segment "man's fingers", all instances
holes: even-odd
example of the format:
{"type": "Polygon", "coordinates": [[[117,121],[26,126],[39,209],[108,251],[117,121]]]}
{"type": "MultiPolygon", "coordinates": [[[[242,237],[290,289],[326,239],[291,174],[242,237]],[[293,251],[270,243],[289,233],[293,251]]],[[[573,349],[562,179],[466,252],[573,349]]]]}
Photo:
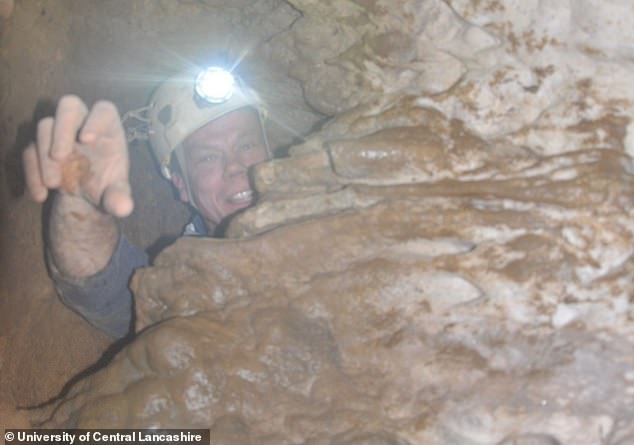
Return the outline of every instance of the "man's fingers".
{"type": "Polygon", "coordinates": [[[23,153],[23,163],[27,188],[32,199],[38,202],[43,202],[46,198],[48,194],[48,189],[44,185],[41,179],[39,163],[38,162],[38,155],[35,146],[31,143],[23,153]]]}
{"type": "Polygon", "coordinates": [[[129,215],[132,211],[134,207],[130,186],[127,181],[119,181],[107,187],[103,195],[102,204],[105,211],[117,217],[123,218],[129,215]]]}
{"type": "Polygon", "coordinates": [[[79,97],[72,95],[68,95],[61,98],[57,107],[52,147],[50,151],[50,157],[56,160],[61,160],[68,156],[73,150],[77,137],[77,133],[81,127],[87,115],[87,107],[79,97]]]}
{"type": "Polygon", "coordinates": [[[50,158],[51,142],[53,138],[54,124],[55,122],[53,118],[49,117],[40,120],[37,126],[37,152],[39,159],[39,166],[41,179],[44,185],[49,188],[54,188],[58,187],[61,181],[61,172],[59,164],[50,158]]]}
{"type": "Polygon", "coordinates": [[[104,210],[118,217],[124,217],[132,213],[133,205],[129,182],[120,175],[120,169],[127,169],[127,147],[124,133],[116,107],[110,102],[101,101],[96,104],[89,113],[85,105],[78,97],[70,95],[62,98],[59,103],[55,118],[49,117],[40,120],[37,126],[36,143],[31,145],[24,153],[24,166],[29,192],[34,200],[41,202],[46,199],[49,189],[63,188],[68,193],[71,187],[62,187],[62,182],[71,181],[74,194],[78,186],[85,188],[84,193],[91,196],[94,204],[103,206],[104,210]],[[84,143],[89,152],[76,158],[71,155],[84,143]],[[103,192],[94,189],[96,184],[108,184],[103,192]],[[96,175],[95,181],[90,181],[90,175],[96,175]],[[123,179],[112,181],[116,177],[123,179]],[[122,164],[118,166],[118,158],[122,164]],[[91,187],[87,182],[94,183],[91,187]],[[85,166],[86,161],[91,165],[85,166]]]}
{"type": "Polygon", "coordinates": [[[117,108],[113,103],[106,101],[99,101],[93,107],[85,122],[80,134],[79,138],[82,143],[89,144],[93,143],[100,137],[105,137],[114,139],[118,139],[121,143],[125,144],[125,137],[119,114],[117,108]]]}

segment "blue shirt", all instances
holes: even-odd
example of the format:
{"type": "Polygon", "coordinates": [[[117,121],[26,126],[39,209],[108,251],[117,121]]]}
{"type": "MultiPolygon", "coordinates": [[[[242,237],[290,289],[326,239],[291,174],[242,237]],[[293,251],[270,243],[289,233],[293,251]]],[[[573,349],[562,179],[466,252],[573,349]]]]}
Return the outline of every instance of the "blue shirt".
{"type": "MultiPolygon", "coordinates": [[[[52,278],[61,300],[64,304],[79,314],[92,325],[114,338],[121,338],[134,331],[133,315],[134,311],[132,294],[129,288],[130,279],[137,268],[149,266],[148,254],[130,243],[125,236],[121,235],[117,246],[108,264],[99,272],[89,277],[78,279],[66,277],[59,273],[49,257],[49,267],[52,278]]],[[[201,217],[197,215],[185,228],[184,235],[189,236],[207,235],[207,229],[201,217]]]]}

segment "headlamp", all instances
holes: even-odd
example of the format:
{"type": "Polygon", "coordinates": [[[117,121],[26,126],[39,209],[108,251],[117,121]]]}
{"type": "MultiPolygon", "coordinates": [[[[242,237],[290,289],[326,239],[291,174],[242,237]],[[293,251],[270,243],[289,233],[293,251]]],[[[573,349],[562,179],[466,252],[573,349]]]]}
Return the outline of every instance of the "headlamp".
{"type": "Polygon", "coordinates": [[[228,71],[219,67],[209,67],[196,76],[195,85],[195,93],[202,99],[212,104],[218,104],[229,100],[233,94],[236,81],[233,75],[228,71]]]}

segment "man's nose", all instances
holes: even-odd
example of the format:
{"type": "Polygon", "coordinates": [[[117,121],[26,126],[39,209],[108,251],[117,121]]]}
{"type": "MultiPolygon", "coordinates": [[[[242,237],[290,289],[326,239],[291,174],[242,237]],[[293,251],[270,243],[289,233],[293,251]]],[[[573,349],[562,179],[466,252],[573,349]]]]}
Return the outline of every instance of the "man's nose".
{"type": "Polygon", "coordinates": [[[226,155],[225,160],[225,174],[228,176],[232,176],[238,174],[242,174],[246,172],[247,168],[246,164],[243,160],[239,153],[234,152],[226,155]]]}

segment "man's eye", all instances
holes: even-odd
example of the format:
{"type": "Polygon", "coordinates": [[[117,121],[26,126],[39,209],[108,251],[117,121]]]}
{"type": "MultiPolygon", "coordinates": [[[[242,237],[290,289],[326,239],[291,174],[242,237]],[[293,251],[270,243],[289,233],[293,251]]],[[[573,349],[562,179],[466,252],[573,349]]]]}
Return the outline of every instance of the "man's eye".
{"type": "Polygon", "coordinates": [[[220,160],[220,155],[216,153],[210,153],[205,155],[199,160],[202,162],[216,162],[220,160]]]}
{"type": "Polygon", "coordinates": [[[252,142],[243,142],[239,147],[239,149],[243,151],[247,151],[252,149],[255,148],[256,144],[252,142]]]}

